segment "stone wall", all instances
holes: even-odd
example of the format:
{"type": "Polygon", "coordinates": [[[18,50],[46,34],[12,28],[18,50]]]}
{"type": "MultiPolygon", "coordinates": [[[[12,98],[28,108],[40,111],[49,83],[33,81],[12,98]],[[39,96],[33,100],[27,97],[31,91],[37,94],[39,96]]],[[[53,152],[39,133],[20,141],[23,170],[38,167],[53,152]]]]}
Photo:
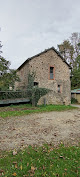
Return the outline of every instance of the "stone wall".
{"type": "Polygon", "coordinates": [[[53,50],[48,50],[47,52],[43,53],[38,56],[35,57],[27,62],[26,63],[18,72],[18,76],[19,75],[21,79],[21,83],[18,85],[20,88],[20,84],[23,85],[27,86],[27,80],[29,71],[31,72],[29,73],[35,72],[36,74],[35,78],[35,82],[38,82],[39,87],[48,88],[51,90],[46,96],[44,96],[40,99],[38,104],[42,104],[44,103],[44,99],[46,100],[46,104],[66,104],[66,105],[70,104],[71,97],[70,92],[70,73],[68,65],[64,62],[63,61],[59,55],[53,50]],[[50,80],[50,66],[53,66],[54,68],[54,80],[50,80]],[[58,85],[60,85],[60,93],[58,93],[58,85]]]}
{"type": "Polygon", "coordinates": [[[29,64],[27,61],[26,65],[24,65],[21,69],[17,71],[17,75],[19,76],[20,80],[20,82],[16,82],[15,85],[15,90],[20,90],[24,89],[25,90],[27,86],[28,82],[28,78],[29,68],[29,64]]]}

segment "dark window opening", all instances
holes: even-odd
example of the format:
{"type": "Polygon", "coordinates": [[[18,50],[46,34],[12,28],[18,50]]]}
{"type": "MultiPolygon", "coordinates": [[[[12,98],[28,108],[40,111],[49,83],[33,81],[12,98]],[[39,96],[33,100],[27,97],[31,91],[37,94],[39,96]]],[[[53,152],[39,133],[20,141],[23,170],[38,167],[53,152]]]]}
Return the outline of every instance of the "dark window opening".
{"type": "Polygon", "coordinates": [[[61,89],[59,84],[58,87],[58,93],[61,93],[61,89]]]}
{"type": "Polygon", "coordinates": [[[34,82],[34,86],[38,86],[38,82],[34,82]]]}
{"type": "Polygon", "coordinates": [[[0,72],[0,76],[2,76],[2,72],[0,72]]]}
{"type": "Polygon", "coordinates": [[[50,67],[50,79],[54,79],[54,72],[53,74],[54,67],[50,67]]]}

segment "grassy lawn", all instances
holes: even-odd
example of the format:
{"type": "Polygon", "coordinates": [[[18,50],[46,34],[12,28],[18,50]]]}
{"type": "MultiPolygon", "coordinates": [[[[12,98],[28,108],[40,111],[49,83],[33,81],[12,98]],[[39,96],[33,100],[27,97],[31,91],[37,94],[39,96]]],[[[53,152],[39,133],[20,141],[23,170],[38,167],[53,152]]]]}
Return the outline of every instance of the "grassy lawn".
{"type": "Polygon", "coordinates": [[[3,118],[7,117],[16,116],[20,116],[32,113],[44,112],[55,111],[62,111],[75,109],[77,109],[71,106],[59,105],[49,105],[43,106],[45,105],[34,107],[33,107],[29,104],[24,104],[22,105],[17,105],[15,106],[11,105],[13,106],[4,107],[0,107],[0,117],[4,117],[3,118]]]}
{"type": "Polygon", "coordinates": [[[0,157],[1,170],[0,171],[0,176],[11,177],[15,176],[18,177],[25,177],[29,176],[40,177],[44,176],[49,177],[79,177],[80,175],[80,149],[79,145],[78,147],[72,146],[74,147],[64,147],[64,145],[60,145],[60,147],[54,148],[54,146],[46,145],[41,146],[43,147],[33,147],[29,146],[29,147],[23,150],[19,150],[16,155],[15,154],[14,156],[12,151],[8,152],[1,152],[0,157]]]}

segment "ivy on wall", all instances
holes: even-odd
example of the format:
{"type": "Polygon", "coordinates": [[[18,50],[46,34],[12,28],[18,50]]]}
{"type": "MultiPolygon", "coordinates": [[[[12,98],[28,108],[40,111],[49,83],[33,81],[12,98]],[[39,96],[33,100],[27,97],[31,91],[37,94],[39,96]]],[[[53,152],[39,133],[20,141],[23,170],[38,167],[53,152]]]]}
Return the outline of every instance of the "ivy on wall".
{"type": "Polygon", "coordinates": [[[31,75],[30,72],[28,76],[28,80],[27,93],[29,98],[33,106],[37,106],[37,104],[40,98],[45,95],[50,91],[50,89],[44,88],[39,88],[37,84],[37,86],[34,86],[35,74],[33,71],[31,75]]]}

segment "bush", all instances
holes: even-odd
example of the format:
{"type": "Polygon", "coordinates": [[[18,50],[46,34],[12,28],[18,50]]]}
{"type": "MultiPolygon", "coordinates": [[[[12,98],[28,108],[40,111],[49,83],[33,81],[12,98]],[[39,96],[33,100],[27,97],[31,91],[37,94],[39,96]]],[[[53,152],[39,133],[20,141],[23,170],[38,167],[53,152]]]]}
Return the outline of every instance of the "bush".
{"type": "Polygon", "coordinates": [[[29,98],[31,103],[32,103],[33,106],[37,106],[37,104],[40,98],[45,95],[51,90],[44,88],[34,87],[36,88],[28,89],[27,90],[27,94],[29,98]]]}
{"type": "Polygon", "coordinates": [[[71,100],[72,105],[74,103],[78,103],[77,99],[76,99],[72,97],[71,100]]]}
{"type": "Polygon", "coordinates": [[[37,86],[34,86],[35,74],[33,71],[31,75],[29,72],[28,77],[28,81],[27,92],[28,98],[29,98],[31,103],[32,103],[33,106],[37,106],[38,101],[41,97],[42,96],[46,95],[50,90],[46,88],[39,88],[37,84],[37,86]]]}

